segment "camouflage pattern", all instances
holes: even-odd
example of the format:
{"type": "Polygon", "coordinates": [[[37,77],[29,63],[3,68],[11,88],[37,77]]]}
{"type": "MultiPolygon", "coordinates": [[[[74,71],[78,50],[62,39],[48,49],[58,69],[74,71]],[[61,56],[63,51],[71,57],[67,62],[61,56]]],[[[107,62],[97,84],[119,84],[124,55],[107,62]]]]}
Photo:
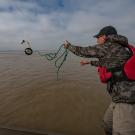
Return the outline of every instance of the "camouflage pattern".
{"type": "Polygon", "coordinates": [[[80,56],[81,57],[92,58],[96,58],[99,60],[97,61],[91,61],[91,64],[94,66],[103,66],[107,67],[107,69],[113,72],[113,77],[112,79],[108,81],[107,86],[107,90],[111,96],[112,97],[112,101],[116,103],[135,103],[135,81],[131,81],[125,78],[121,67],[123,67],[123,66],[126,62],[132,55],[131,51],[127,48],[128,43],[128,39],[126,37],[119,35],[109,35],[106,42],[105,43],[101,45],[97,44],[92,46],[85,47],[75,46],[69,43],[69,47],[68,49],[76,55],[80,56]],[[113,69],[117,69],[116,68],[121,70],[114,71],[116,70],[113,71],[113,69]]]}

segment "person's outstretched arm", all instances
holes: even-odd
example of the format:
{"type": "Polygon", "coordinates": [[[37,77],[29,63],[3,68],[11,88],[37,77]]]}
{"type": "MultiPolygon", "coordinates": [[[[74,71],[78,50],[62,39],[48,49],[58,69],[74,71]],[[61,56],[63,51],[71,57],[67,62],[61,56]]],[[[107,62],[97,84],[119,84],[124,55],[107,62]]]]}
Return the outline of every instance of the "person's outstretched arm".
{"type": "Polygon", "coordinates": [[[99,44],[92,46],[85,47],[75,46],[70,43],[67,41],[66,40],[64,44],[65,48],[66,48],[76,55],[82,57],[91,58],[92,57],[96,58],[100,58],[105,55],[105,50],[103,46],[104,45],[99,45],[99,44]]]}

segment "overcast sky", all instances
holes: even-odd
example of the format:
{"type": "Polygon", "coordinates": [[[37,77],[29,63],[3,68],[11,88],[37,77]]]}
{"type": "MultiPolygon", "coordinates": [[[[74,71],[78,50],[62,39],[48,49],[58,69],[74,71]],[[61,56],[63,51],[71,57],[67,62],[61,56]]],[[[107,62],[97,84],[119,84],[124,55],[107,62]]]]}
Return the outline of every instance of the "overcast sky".
{"type": "Polygon", "coordinates": [[[58,48],[66,39],[72,43],[78,45],[85,46],[92,45],[97,42],[92,36],[97,33],[103,27],[107,25],[111,25],[115,26],[118,31],[118,33],[127,36],[129,39],[129,41],[135,43],[135,0],[0,0],[0,50],[11,49],[15,50],[16,49],[20,49],[20,43],[23,39],[27,40],[31,42],[34,49],[47,49],[58,48]]]}

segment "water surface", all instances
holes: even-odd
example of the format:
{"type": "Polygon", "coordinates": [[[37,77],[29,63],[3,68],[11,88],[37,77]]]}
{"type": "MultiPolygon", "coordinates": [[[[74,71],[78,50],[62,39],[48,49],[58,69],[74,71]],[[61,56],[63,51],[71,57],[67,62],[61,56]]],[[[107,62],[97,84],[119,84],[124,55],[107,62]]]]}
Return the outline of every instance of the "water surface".
{"type": "MultiPolygon", "coordinates": [[[[89,65],[81,67],[79,62],[82,58],[69,54],[66,62],[60,71],[58,82],[56,76],[56,70],[53,62],[48,62],[45,58],[40,56],[36,53],[30,56],[28,56],[23,53],[0,53],[0,127],[15,129],[24,130],[43,133],[49,132],[65,134],[72,135],[104,135],[101,125],[104,112],[108,105],[110,101],[110,99],[106,91],[106,86],[100,83],[97,72],[96,73],[96,68],[89,65]]],[[[7,129],[7,133],[9,132],[7,129]]]]}

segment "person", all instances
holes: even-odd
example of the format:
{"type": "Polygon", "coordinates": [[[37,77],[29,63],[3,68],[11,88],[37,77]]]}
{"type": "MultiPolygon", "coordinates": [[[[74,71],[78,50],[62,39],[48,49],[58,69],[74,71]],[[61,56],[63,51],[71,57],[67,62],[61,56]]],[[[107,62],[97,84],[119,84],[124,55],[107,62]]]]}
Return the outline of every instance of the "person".
{"type": "Polygon", "coordinates": [[[132,53],[128,47],[128,39],[124,36],[117,34],[117,31],[115,27],[111,26],[106,26],[101,29],[98,34],[94,36],[97,40],[97,44],[92,46],[84,47],[72,45],[71,43],[66,40],[64,44],[64,47],[69,50],[76,55],[81,57],[90,58],[96,58],[99,60],[95,61],[81,61],[81,65],[90,64],[97,67],[106,67],[107,70],[113,74],[106,81],[107,87],[107,91],[108,91],[110,96],[111,96],[112,101],[107,109],[103,119],[103,124],[106,135],[135,135],[135,81],[128,80],[123,71],[124,64],[129,60],[132,55],[132,53]]]}

